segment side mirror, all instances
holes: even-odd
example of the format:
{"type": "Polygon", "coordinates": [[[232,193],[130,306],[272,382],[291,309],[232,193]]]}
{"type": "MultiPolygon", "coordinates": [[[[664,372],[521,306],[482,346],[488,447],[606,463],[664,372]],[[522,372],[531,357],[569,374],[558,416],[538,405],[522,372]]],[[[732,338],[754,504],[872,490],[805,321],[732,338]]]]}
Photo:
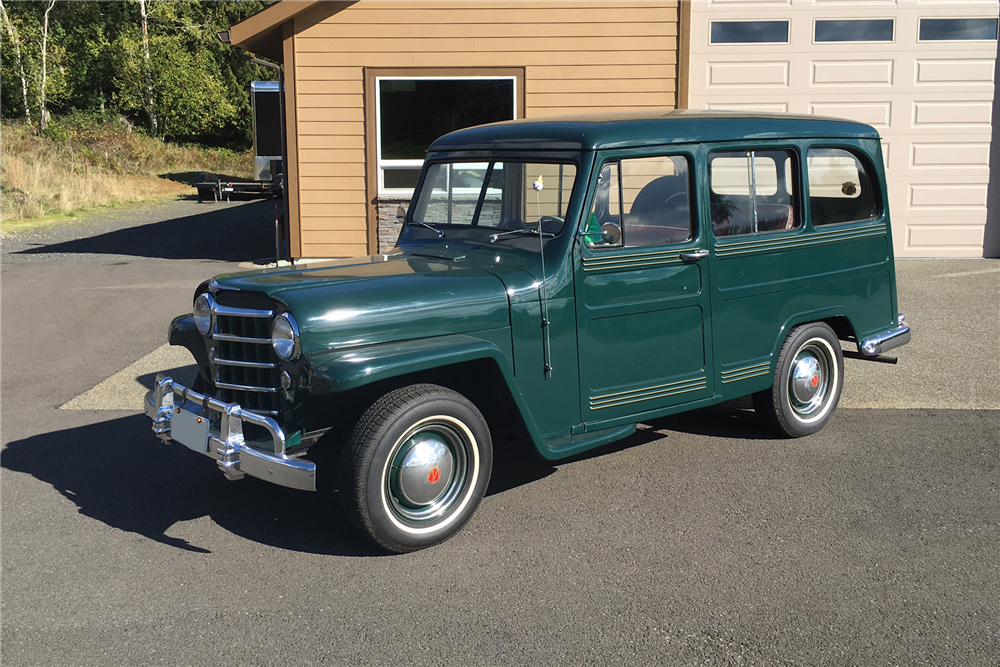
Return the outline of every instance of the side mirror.
{"type": "Polygon", "coordinates": [[[400,204],[397,209],[396,216],[396,220],[401,223],[405,220],[407,209],[400,204]]]}
{"type": "Polygon", "coordinates": [[[616,246],[621,244],[622,237],[621,227],[613,222],[605,222],[601,227],[600,235],[603,243],[616,246]]]}

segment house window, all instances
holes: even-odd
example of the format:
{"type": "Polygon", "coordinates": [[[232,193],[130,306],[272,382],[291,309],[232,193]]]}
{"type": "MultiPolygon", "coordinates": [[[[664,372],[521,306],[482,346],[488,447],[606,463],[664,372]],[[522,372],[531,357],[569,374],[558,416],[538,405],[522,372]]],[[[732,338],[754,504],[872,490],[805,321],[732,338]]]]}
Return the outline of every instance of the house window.
{"type": "Polygon", "coordinates": [[[774,21],[712,21],[711,26],[711,35],[710,40],[712,44],[741,43],[788,43],[789,23],[786,19],[774,21]]]}
{"type": "Polygon", "coordinates": [[[919,41],[951,41],[974,40],[996,40],[998,35],[998,20],[994,18],[930,19],[920,19],[919,30],[919,41]]]}
{"type": "Polygon", "coordinates": [[[494,77],[379,77],[375,78],[378,176],[380,193],[410,194],[416,185],[428,146],[437,138],[452,131],[481,124],[517,118],[517,80],[514,76],[494,77]]]}
{"type": "Polygon", "coordinates": [[[823,42],[893,42],[894,19],[872,19],[870,20],[816,20],[814,28],[814,41],[818,43],[823,42]]]}

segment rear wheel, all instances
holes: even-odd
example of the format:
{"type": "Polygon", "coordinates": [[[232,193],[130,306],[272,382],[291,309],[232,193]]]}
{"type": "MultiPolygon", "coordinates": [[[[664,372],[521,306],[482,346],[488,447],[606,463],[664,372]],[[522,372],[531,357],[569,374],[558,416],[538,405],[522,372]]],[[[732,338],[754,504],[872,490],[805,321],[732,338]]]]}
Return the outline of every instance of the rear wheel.
{"type": "Polygon", "coordinates": [[[829,326],[820,322],[795,327],[789,334],[778,356],[772,388],[753,394],[755,411],[767,425],[780,434],[790,437],[799,437],[819,431],[832,416],[840,397],[843,384],[843,355],[837,336],[829,326]]]}
{"type": "Polygon", "coordinates": [[[440,543],[458,532],[472,515],[485,493],[492,469],[492,442],[485,420],[474,404],[458,393],[436,385],[422,384],[400,388],[387,394],[368,409],[355,428],[347,444],[341,465],[340,490],[345,513],[354,526],[378,545],[397,553],[412,551],[440,543]]]}

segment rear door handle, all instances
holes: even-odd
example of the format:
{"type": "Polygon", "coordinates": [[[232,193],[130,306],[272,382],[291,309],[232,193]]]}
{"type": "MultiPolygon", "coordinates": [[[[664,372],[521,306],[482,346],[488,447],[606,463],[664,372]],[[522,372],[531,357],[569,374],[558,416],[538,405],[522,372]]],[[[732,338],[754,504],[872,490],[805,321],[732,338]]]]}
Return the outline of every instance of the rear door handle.
{"type": "Polygon", "coordinates": [[[709,250],[705,249],[698,249],[700,250],[689,251],[680,253],[679,257],[682,262],[688,264],[695,263],[703,259],[709,255],[709,250]]]}

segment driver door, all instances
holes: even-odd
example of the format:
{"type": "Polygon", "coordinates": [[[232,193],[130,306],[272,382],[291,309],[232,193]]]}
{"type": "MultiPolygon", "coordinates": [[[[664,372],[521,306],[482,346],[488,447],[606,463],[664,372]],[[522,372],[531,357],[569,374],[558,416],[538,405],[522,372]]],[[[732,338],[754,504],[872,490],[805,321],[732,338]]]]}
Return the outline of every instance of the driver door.
{"type": "Polygon", "coordinates": [[[699,229],[693,174],[695,162],[693,154],[679,153],[630,158],[609,156],[603,161],[593,193],[588,216],[574,252],[577,305],[582,414],[584,423],[605,422],[660,412],[667,408],[708,398],[713,396],[713,381],[707,371],[711,367],[707,244],[699,229]]]}

